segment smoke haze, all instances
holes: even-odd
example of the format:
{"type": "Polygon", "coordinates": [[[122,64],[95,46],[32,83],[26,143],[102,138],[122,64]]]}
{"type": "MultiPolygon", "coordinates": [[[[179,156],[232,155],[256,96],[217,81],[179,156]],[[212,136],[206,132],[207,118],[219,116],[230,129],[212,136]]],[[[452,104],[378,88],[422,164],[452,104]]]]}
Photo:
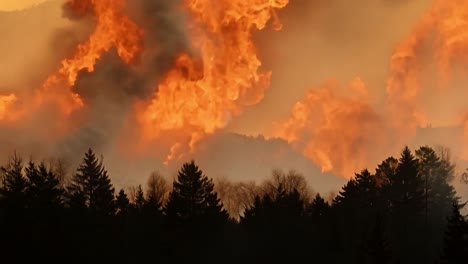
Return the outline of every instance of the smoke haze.
{"type": "MultiPolygon", "coordinates": [[[[0,140],[10,151],[17,150],[25,155],[31,154],[38,159],[61,156],[74,165],[81,159],[75,153],[83,153],[90,145],[99,153],[104,154],[106,164],[119,187],[141,183],[156,169],[172,177],[180,164],[188,158],[196,159],[209,176],[226,178],[234,181],[261,180],[269,176],[273,169],[295,169],[307,176],[315,191],[326,192],[340,188],[345,180],[333,174],[353,176],[350,172],[362,167],[373,166],[388,155],[397,155],[403,144],[420,144],[417,139],[405,137],[405,142],[384,141],[392,134],[384,104],[388,101],[386,87],[390,71],[389,67],[395,48],[410,32],[430,6],[432,1],[360,0],[358,5],[355,1],[337,0],[293,0],[277,14],[283,24],[283,31],[262,30],[253,35],[263,70],[273,70],[270,85],[261,101],[245,109],[242,115],[226,111],[228,126],[198,140],[196,150],[167,165],[162,165],[171,147],[170,141],[180,136],[169,132],[146,146],[146,152],[128,152],[128,145],[138,145],[137,121],[134,116],[135,105],[151,102],[161,81],[183,53],[196,57],[201,56],[190,40],[190,16],[180,9],[181,1],[157,0],[129,0],[124,14],[144,30],[141,53],[129,64],[123,61],[117,49],[113,48],[103,54],[96,63],[93,72],[81,70],[70,91],[80,95],[86,107],[72,114],[66,132],[57,137],[48,133],[56,127],[56,107],[46,107],[21,123],[1,126],[0,140]],[[298,102],[311,105],[312,122],[293,133],[298,140],[292,140],[282,133],[281,125],[291,119],[291,111],[298,102]],[[317,161],[324,158],[315,150],[329,149],[323,153],[335,151],[334,145],[341,145],[346,155],[332,158],[335,170],[328,173],[320,172],[325,168],[317,161]],[[328,102],[342,106],[342,111],[331,119],[337,124],[332,127],[323,125],[324,115],[321,110],[328,102]],[[364,89],[357,92],[345,88],[357,77],[362,80],[364,89]],[[352,129],[353,137],[340,137],[339,132],[352,129]],[[330,80],[337,85],[333,88],[325,87],[330,80]],[[303,97],[319,94],[315,101],[303,97]],[[346,106],[355,106],[357,110],[345,111],[346,106]],[[327,97],[327,90],[339,99],[327,97]],[[353,153],[357,159],[350,163],[349,158],[353,153]],[[365,125],[355,128],[360,121],[365,125]],[[339,138],[345,141],[341,143],[333,138],[339,138]]],[[[92,12],[81,13],[63,6],[65,1],[49,1],[34,8],[13,12],[0,12],[0,57],[0,89],[2,93],[30,91],[40,87],[49,74],[58,68],[62,59],[71,56],[76,46],[88,38],[95,26],[92,12]]],[[[463,118],[463,97],[458,94],[458,88],[444,94],[444,101],[456,105],[451,107],[432,107],[440,103],[440,94],[429,92],[422,93],[419,100],[425,102],[428,120],[436,126],[461,124],[446,117],[463,118]]],[[[427,144],[442,144],[430,134],[424,138],[427,144]]],[[[423,76],[434,76],[429,66],[423,76]]],[[[431,84],[433,79],[423,78],[422,84],[431,84]]],[[[461,87],[467,82],[455,81],[455,87],[461,87]]],[[[457,142],[441,142],[455,147],[457,142]]]]}

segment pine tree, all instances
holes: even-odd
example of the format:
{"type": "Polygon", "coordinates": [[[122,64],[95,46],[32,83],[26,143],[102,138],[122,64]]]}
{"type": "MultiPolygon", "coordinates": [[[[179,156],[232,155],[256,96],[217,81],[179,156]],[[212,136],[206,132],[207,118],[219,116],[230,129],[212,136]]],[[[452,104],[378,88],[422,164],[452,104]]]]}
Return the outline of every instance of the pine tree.
{"type": "Polygon", "coordinates": [[[378,166],[376,170],[376,182],[379,187],[381,187],[388,184],[389,183],[389,179],[393,177],[396,173],[396,170],[398,166],[398,161],[397,159],[393,157],[389,157],[380,164],[378,166]]]}
{"type": "Polygon", "coordinates": [[[396,259],[402,260],[403,259],[410,262],[415,262],[419,261],[428,262],[429,258],[428,251],[425,249],[427,244],[426,229],[424,218],[424,182],[419,171],[419,163],[408,147],[405,147],[401,154],[396,172],[392,177],[389,177],[389,183],[384,186],[384,196],[389,205],[388,214],[390,218],[389,223],[389,241],[394,246],[392,249],[396,259]]]}
{"type": "Polygon", "coordinates": [[[334,199],[334,204],[342,207],[366,209],[367,210],[372,208],[375,209],[379,206],[379,193],[380,191],[377,185],[376,179],[367,169],[363,169],[360,174],[355,174],[355,178],[348,181],[348,182],[339,193],[339,195],[334,199]]]}
{"type": "Polygon", "coordinates": [[[382,219],[378,213],[375,225],[370,238],[367,242],[365,247],[366,259],[365,263],[377,263],[381,264],[390,263],[390,252],[386,237],[385,236],[384,227],[382,224],[382,219]]]}
{"type": "Polygon", "coordinates": [[[143,190],[141,186],[142,185],[138,185],[136,189],[135,198],[133,206],[136,212],[141,213],[146,202],[146,199],[145,199],[143,190]]]}
{"type": "Polygon", "coordinates": [[[306,214],[310,217],[313,222],[316,222],[322,219],[324,219],[329,212],[330,208],[330,205],[323,199],[319,193],[318,192],[314,199],[307,207],[306,214]]]}
{"type": "Polygon", "coordinates": [[[358,249],[371,231],[371,228],[375,217],[381,209],[380,190],[377,184],[376,179],[366,168],[359,173],[356,173],[354,179],[350,179],[346,185],[342,189],[334,200],[333,205],[336,213],[343,216],[337,219],[337,227],[340,238],[340,247],[353,259],[357,258],[358,249]]]}
{"type": "Polygon", "coordinates": [[[124,190],[122,189],[121,189],[118,194],[116,198],[116,211],[117,215],[123,216],[127,215],[130,203],[128,198],[124,190]]]}
{"type": "Polygon", "coordinates": [[[445,242],[444,255],[443,260],[447,263],[453,264],[462,263],[466,263],[468,259],[468,234],[467,223],[463,216],[460,213],[460,208],[461,206],[457,203],[453,203],[452,210],[452,214],[449,219],[445,235],[445,242]]]}
{"type": "Polygon", "coordinates": [[[173,188],[170,194],[164,210],[166,215],[170,222],[187,223],[201,223],[205,219],[207,225],[209,222],[221,224],[228,219],[227,213],[222,207],[220,200],[214,190],[214,185],[211,179],[205,176],[193,160],[189,163],[184,163],[178,174],[177,180],[173,184],[173,188]]]}
{"type": "Polygon", "coordinates": [[[417,160],[408,147],[405,147],[401,155],[395,175],[389,178],[389,197],[393,208],[397,210],[403,209],[405,211],[409,211],[413,213],[421,212],[424,207],[424,184],[419,173],[419,165],[417,160]]]}
{"type": "Polygon", "coordinates": [[[90,148],[85,155],[85,157],[82,163],[77,170],[76,174],[72,177],[72,182],[68,189],[70,204],[71,207],[76,206],[80,209],[87,208],[90,212],[102,215],[113,215],[115,210],[114,205],[114,189],[111,183],[111,181],[102,163],[102,159],[99,160],[90,148]]]}
{"type": "Polygon", "coordinates": [[[450,180],[454,178],[454,167],[451,163],[448,156],[442,154],[443,158],[439,157],[432,148],[425,146],[420,148],[415,152],[418,159],[419,169],[419,173],[424,183],[424,201],[425,235],[426,250],[430,259],[438,259],[440,256],[439,252],[443,251],[443,239],[448,217],[450,217],[452,205],[457,200],[454,187],[450,184],[450,180]]]}
{"type": "Polygon", "coordinates": [[[15,154],[11,159],[9,165],[6,167],[1,167],[2,177],[2,184],[0,190],[0,198],[3,200],[5,207],[15,210],[25,208],[27,200],[26,193],[27,186],[28,184],[26,179],[23,174],[23,163],[21,158],[15,154]]]}
{"type": "Polygon", "coordinates": [[[34,162],[30,161],[28,165],[25,170],[28,181],[28,186],[27,191],[30,207],[35,209],[56,208],[60,207],[62,202],[62,197],[63,191],[60,185],[60,182],[58,178],[52,171],[47,169],[44,163],[42,163],[37,167],[34,162]]]}

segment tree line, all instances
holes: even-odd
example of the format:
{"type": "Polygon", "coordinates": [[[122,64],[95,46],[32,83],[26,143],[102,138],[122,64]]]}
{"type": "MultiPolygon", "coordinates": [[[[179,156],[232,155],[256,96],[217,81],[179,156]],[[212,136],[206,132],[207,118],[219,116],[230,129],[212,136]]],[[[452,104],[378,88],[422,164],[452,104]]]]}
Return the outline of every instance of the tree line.
{"type": "Polygon", "coordinates": [[[27,261],[107,262],[134,263],[149,261],[160,263],[295,263],[305,261],[313,263],[468,263],[468,222],[460,211],[464,206],[451,184],[455,176],[455,167],[446,152],[437,152],[426,145],[413,152],[406,146],[398,158],[390,157],[377,166],[374,174],[365,168],[349,180],[337,195],[328,200],[318,194],[312,196],[304,177],[297,173],[275,171],[272,178],[262,186],[246,183],[231,184],[220,180],[216,183],[204,174],[194,161],[183,164],[170,189],[160,174],[152,174],[145,189],[140,185],[130,190],[115,190],[102,160],[89,148],[80,165],[70,178],[64,177],[59,168],[32,161],[25,163],[15,154],[6,165],[1,167],[0,204],[0,259],[13,263],[27,261]]]}

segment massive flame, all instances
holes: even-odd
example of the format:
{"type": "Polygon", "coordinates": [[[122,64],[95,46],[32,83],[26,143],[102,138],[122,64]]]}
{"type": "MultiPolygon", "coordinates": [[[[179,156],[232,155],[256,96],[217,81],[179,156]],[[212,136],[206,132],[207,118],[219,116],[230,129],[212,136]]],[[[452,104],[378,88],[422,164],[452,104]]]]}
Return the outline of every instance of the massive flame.
{"type": "Polygon", "coordinates": [[[68,89],[76,82],[78,72],[85,69],[89,72],[94,71],[94,66],[103,53],[108,51],[112,48],[116,48],[118,56],[125,62],[129,63],[141,49],[142,30],[123,13],[125,5],[124,0],[69,0],[66,4],[66,8],[70,9],[78,15],[94,14],[96,22],[96,27],[94,31],[86,42],[79,45],[73,57],[62,61],[61,66],[58,71],[50,76],[42,87],[41,94],[47,93],[46,98],[57,92],[61,95],[57,98],[64,111],[68,113],[77,107],[82,106],[82,102],[78,95],[68,89]]]}
{"type": "MultiPolygon", "coordinates": [[[[50,75],[40,89],[35,90],[34,94],[20,100],[27,101],[23,105],[32,105],[36,108],[47,102],[51,102],[58,105],[64,115],[68,115],[73,111],[83,106],[83,102],[79,95],[75,93],[70,89],[74,84],[77,78],[78,72],[82,70],[93,71],[95,63],[103,54],[112,48],[116,48],[118,54],[123,61],[129,63],[137,54],[141,47],[142,30],[126,16],[123,12],[125,5],[124,0],[69,0],[64,7],[79,16],[93,14],[96,24],[96,28],[87,41],[79,45],[71,57],[63,60],[59,69],[54,73],[50,75]]],[[[17,98],[13,95],[2,99],[2,116],[8,115],[5,112],[15,112],[17,115],[30,113],[34,111],[33,109],[24,109],[19,106],[14,106],[12,98],[17,98]]]]}
{"type": "MultiPolygon", "coordinates": [[[[156,138],[163,131],[180,131],[188,142],[181,143],[188,144],[192,150],[194,145],[203,135],[212,133],[216,130],[225,126],[232,116],[239,114],[244,106],[256,104],[263,98],[265,90],[269,85],[271,72],[260,70],[261,63],[256,54],[256,50],[252,38],[252,29],[262,30],[273,16],[275,29],[281,28],[275,14],[275,9],[282,8],[287,5],[288,0],[222,0],[217,1],[209,0],[186,0],[185,5],[191,15],[191,39],[194,52],[190,54],[180,54],[176,60],[174,66],[160,83],[151,104],[140,113],[140,120],[143,125],[145,137],[150,140],[156,138]]],[[[182,144],[178,141],[172,147],[168,159],[172,159],[176,155],[174,152],[180,148],[182,144]]]]}
{"type": "Polygon", "coordinates": [[[386,146],[384,124],[381,118],[368,103],[368,93],[365,85],[360,78],[357,78],[342,90],[336,82],[329,82],[319,89],[311,90],[307,93],[306,98],[295,105],[292,111],[291,117],[277,128],[278,133],[276,136],[285,139],[294,147],[321,167],[323,172],[332,171],[347,177],[352,177],[355,169],[364,167],[369,160],[374,160],[373,151],[369,146],[386,146]]]}
{"type": "MultiPolygon", "coordinates": [[[[343,90],[334,82],[309,92],[306,97],[295,105],[290,118],[279,125],[277,136],[283,138],[326,171],[330,171],[349,177],[356,171],[375,162],[372,147],[383,149],[395,144],[404,144],[414,134],[417,127],[429,122],[450,123],[459,122],[468,110],[466,106],[453,104],[453,114],[434,117],[434,102],[423,96],[434,93],[438,100],[450,100],[446,94],[455,92],[460,98],[467,94],[467,90],[454,84],[466,75],[468,40],[468,2],[459,0],[434,0],[431,7],[405,39],[398,43],[390,60],[389,76],[385,85],[385,103],[376,109],[377,102],[371,102],[364,82],[357,78],[343,90]],[[391,144],[382,140],[390,138],[397,138],[391,144]],[[436,69],[427,66],[434,64],[436,69]]],[[[178,159],[188,149],[192,150],[199,139],[224,127],[232,117],[240,114],[246,106],[255,104],[262,100],[269,85],[272,73],[262,69],[252,37],[254,30],[262,30],[271,21],[275,29],[282,28],[275,12],[288,4],[288,0],[183,0],[183,6],[189,16],[190,50],[177,55],[171,67],[155,87],[151,100],[139,102],[135,107],[135,117],[139,123],[138,136],[145,146],[155,140],[165,141],[169,154],[166,160],[178,159]]],[[[75,83],[81,70],[93,72],[96,63],[103,54],[114,48],[123,62],[127,64],[137,61],[143,48],[144,31],[126,15],[125,0],[68,0],[66,6],[76,17],[92,16],[95,22],[95,29],[86,41],[80,44],[69,58],[63,60],[57,70],[49,76],[43,85],[32,94],[7,94],[0,97],[0,120],[7,122],[17,120],[20,115],[29,113],[48,102],[57,105],[64,117],[86,105],[82,98],[71,89],[75,83]]]]}
{"type": "Polygon", "coordinates": [[[332,171],[345,177],[351,177],[354,172],[375,163],[372,158],[372,149],[376,146],[387,151],[391,144],[375,141],[384,139],[383,135],[392,138],[393,144],[402,145],[407,144],[409,139],[415,135],[416,129],[430,122],[441,125],[448,125],[460,124],[467,110],[466,103],[459,104],[453,99],[468,94],[464,87],[452,91],[456,85],[455,78],[466,80],[466,69],[468,59],[468,1],[459,1],[435,0],[405,39],[398,43],[390,60],[389,74],[386,85],[385,102],[383,109],[373,109],[367,105],[367,98],[355,98],[338,96],[328,88],[310,91],[304,100],[296,104],[289,119],[281,124],[278,136],[285,139],[311,159],[325,171],[332,171]],[[451,114],[436,115],[438,111],[442,111],[441,105],[451,110],[451,114]],[[384,130],[381,122],[374,113],[379,113],[384,118],[386,125],[384,130]],[[369,147],[363,151],[363,141],[369,147]],[[455,96],[449,97],[451,91],[455,96]],[[428,94],[435,98],[427,98],[428,94]],[[430,68],[433,63],[435,69],[430,68]],[[457,77],[454,73],[461,73],[457,77]]]}
{"type": "Polygon", "coordinates": [[[468,63],[468,5],[467,1],[451,1],[435,0],[430,8],[406,38],[397,47],[391,59],[390,76],[387,83],[388,109],[393,125],[403,131],[414,131],[417,126],[422,126],[433,122],[440,125],[460,125],[462,118],[468,109],[465,102],[461,103],[456,99],[466,97],[468,89],[459,86],[460,81],[466,83],[466,67],[468,63]],[[430,94],[436,100],[423,96],[430,94]],[[430,64],[435,64],[435,69],[431,69],[430,64]],[[441,116],[438,112],[445,112],[441,116]]]}

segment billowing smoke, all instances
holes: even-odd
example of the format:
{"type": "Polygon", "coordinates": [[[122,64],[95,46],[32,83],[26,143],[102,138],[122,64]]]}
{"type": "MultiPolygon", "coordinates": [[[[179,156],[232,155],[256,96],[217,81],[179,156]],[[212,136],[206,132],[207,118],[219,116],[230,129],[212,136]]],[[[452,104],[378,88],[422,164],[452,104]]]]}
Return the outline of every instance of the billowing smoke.
{"type": "MultiPolygon", "coordinates": [[[[96,64],[92,73],[85,70],[80,71],[76,83],[72,86],[72,91],[80,95],[86,106],[84,113],[78,113],[83,120],[81,126],[64,139],[59,145],[59,149],[63,149],[71,155],[82,152],[90,146],[104,151],[107,146],[115,141],[123,129],[135,102],[139,100],[149,100],[155,91],[159,78],[172,65],[176,54],[189,50],[189,44],[184,27],[184,14],[178,10],[178,1],[159,0],[155,1],[145,0],[129,1],[126,13],[140,27],[144,29],[143,49],[139,57],[130,65],[123,62],[114,48],[103,54],[96,64]]],[[[64,14],[71,19],[92,19],[94,10],[91,1],[69,1],[63,6],[64,14]]]]}
{"type": "MultiPolygon", "coordinates": [[[[448,143],[418,127],[432,122],[434,126],[461,124],[466,112],[460,93],[465,82],[460,71],[465,61],[461,55],[464,48],[463,25],[450,25],[450,12],[430,11],[431,4],[449,10],[454,7],[441,1],[383,1],[363,0],[358,3],[344,0],[327,1],[287,0],[264,1],[256,6],[239,0],[201,1],[139,0],[52,1],[24,12],[0,14],[0,21],[29,21],[37,10],[48,10],[51,22],[35,28],[40,45],[26,49],[25,32],[35,26],[24,22],[24,32],[0,44],[15,52],[0,64],[1,90],[5,97],[0,97],[1,140],[9,151],[14,149],[37,158],[59,156],[76,163],[85,149],[91,146],[104,155],[113,176],[122,185],[138,183],[155,168],[171,176],[183,160],[198,159],[210,176],[237,179],[261,178],[274,168],[295,169],[321,182],[325,189],[338,179],[319,173],[320,169],[348,178],[364,167],[370,168],[389,155],[397,155],[403,144],[448,143]],[[282,139],[251,138],[229,133],[276,135],[282,139]],[[14,111],[3,110],[11,92],[15,92],[14,111]],[[29,55],[27,68],[16,59],[22,50],[29,55]],[[258,30],[271,27],[279,28],[279,20],[284,22],[283,31],[258,30]],[[438,81],[451,72],[450,85],[438,81]],[[30,111],[22,111],[25,106],[33,105],[30,111]]],[[[462,17],[466,8],[458,8],[462,17]]]]}
{"type": "MultiPolygon", "coordinates": [[[[1,139],[8,145],[10,150],[39,159],[58,156],[75,165],[81,158],[78,154],[91,147],[106,157],[106,163],[121,185],[137,183],[154,169],[175,171],[178,164],[191,157],[198,159],[214,173],[219,175],[219,164],[210,165],[201,155],[210,155],[200,150],[200,154],[170,153],[178,156],[170,167],[163,167],[161,163],[170,151],[184,145],[190,146],[191,152],[196,142],[206,145],[215,144],[209,140],[201,141],[203,137],[222,128],[230,117],[240,113],[244,105],[254,104],[263,98],[263,91],[268,85],[270,76],[269,72],[256,72],[261,64],[251,39],[251,29],[262,29],[271,17],[275,17],[274,8],[280,8],[287,4],[285,0],[271,1],[258,7],[225,1],[212,6],[200,6],[208,12],[198,10],[193,5],[192,15],[188,14],[188,7],[182,8],[184,1],[153,0],[121,1],[69,1],[48,1],[47,8],[63,12],[56,19],[71,27],[51,30],[55,40],[46,53],[56,54],[50,60],[51,67],[44,68],[44,74],[28,85],[29,96],[23,97],[16,84],[12,86],[17,99],[14,103],[14,111],[0,110],[8,114],[4,119],[1,139]],[[164,106],[161,126],[156,122],[158,138],[148,144],[142,140],[139,118],[141,113],[152,114],[144,106],[150,103],[158,110],[164,106]],[[161,82],[166,92],[161,96],[157,95],[161,82]],[[190,100],[200,105],[199,110],[190,105],[190,100]],[[138,146],[142,141],[144,145],[144,151],[140,153],[138,146]],[[170,109],[180,103],[184,104],[181,109],[170,109]],[[163,80],[169,72],[172,79],[163,80]],[[67,40],[66,46],[58,40],[67,40]],[[151,101],[156,99],[160,101],[156,105],[151,101]],[[140,178],[132,180],[135,175],[140,178]]],[[[261,172],[242,173],[248,178],[267,177],[273,168],[271,163],[261,172]]],[[[234,170],[229,177],[239,175],[240,171],[234,170]]]]}

